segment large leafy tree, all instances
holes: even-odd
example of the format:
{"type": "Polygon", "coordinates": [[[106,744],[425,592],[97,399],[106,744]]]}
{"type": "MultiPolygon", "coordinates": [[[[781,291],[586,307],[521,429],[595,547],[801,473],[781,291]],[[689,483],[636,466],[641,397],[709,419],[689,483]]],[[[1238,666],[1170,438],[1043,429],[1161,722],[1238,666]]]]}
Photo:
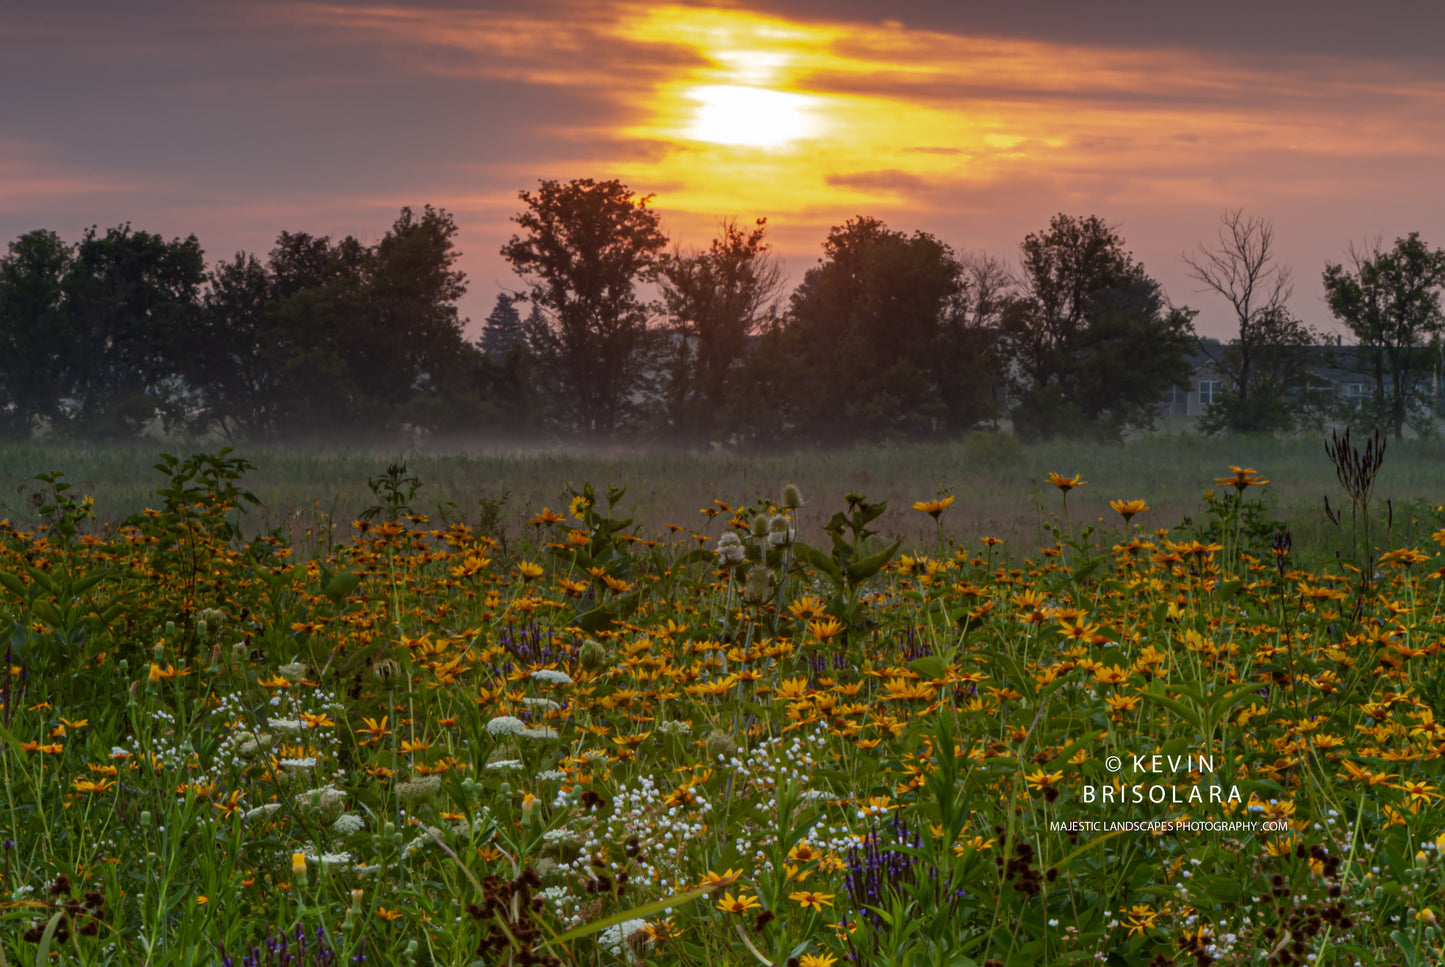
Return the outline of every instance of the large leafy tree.
{"type": "Polygon", "coordinates": [[[647,305],[638,293],[637,284],[655,278],[659,255],[667,243],[657,213],[648,207],[652,196],[638,197],[621,182],[578,179],[566,183],[543,180],[536,191],[518,192],[525,209],[512,219],[523,229],[500,250],[529,288],[528,299],[545,311],[546,325],[531,332],[539,376],[561,426],[607,435],[632,421],[646,393],[651,343],[647,305]]]}
{"type": "Polygon", "coordinates": [[[735,389],[739,368],[753,338],[758,334],[784,284],[781,269],[770,253],[765,219],[759,219],[747,229],[732,220],[724,221],[719,234],[706,250],[685,253],[679,249],[661,259],[659,279],[671,343],[666,352],[666,384],[662,393],[673,428],[684,437],[706,441],[714,435],[719,417],[735,389]]]}
{"type": "Polygon", "coordinates": [[[53,232],[37,229],[9,243],[7,256],[0,258],[0,433],[11,439],[26,439],[42,420],[56,420],[66,391],[66,379],[75,341],[65,312],[64,285],[72,257],[72,249],[53,232]]]}
{"type": "Polygon", "coordinates": [[[235,434],[259,437],[288,436],[345,429],[372,431],[406,423],[429,427],[461,422],[471,410],[480,355],[464,344],[456,303],[465,290],[465,277],[454,268],[456,227],[448,213],[427,207],[420,215],[406,207],[383,238],[372,247],[348,237],[338,242],[304,233],[282,232],[265,265],[244,253],[212,270],[196,352],[205,361],[200,381],[209,416],[235,434]]]}
{"type": "Polygon", "coordinates": [[[195,321],[204,274],[204,255],[195,235],[167,242],[159,235],[134,231],[128,224],[99,233],[95,227],[89,228],[76,248],[63,284],[68,333],[71,377],[64,415],[72,429],[95,437],[132,436],[158,417],[171,426],[183,420],[194,401],[186,383],[188,334],[195,321]]]}
{"type": "Polygon", "coordinates": [[[1201,425],[1208,432],[1266,432],[1291,429],[1298,413],[1289,396],[1305,388],[1309,348],[1317,336],[1289,311],[1286,303],[1292,291],[1290,269],[1276,260],[1273,225],[1266,219],[1246,216],[1241,209],[1222,214],[1221,225],[1213,245],[1201,245],[1183,258],[1193,277],[1228,303],[1236,326],[1235,338],[1217,348],[1199,344],[1225,378],[1226,386],[1205,412],[1201,425]]]}
{"type": "Polygon", "coordinates": [[[906,234],[891,230],[878,219],[858,217],[830,230],[819,265],[809,270],[791,298],[782,342],[774,351],[785,355],[794,378],[789,420],[816,439],[837,441],[857,438],[918,436],[942,430],[946,415],[938,390],[935,351],[952,302],[961,290],[961,265],[947,245],[927,233],[906,234]]]}
{"type": "Polygon", "coordinates": [[[1445,283],[1445,251],[1430,248],[1415,232],[1397,239],[1393,250],[1383,251],[1379,243],[1365,250],[1350,248],[1352,271],[1341,264],[1328,264],[1322,278],[1332,313],[1350,327],[1369,363],[1376,383],[1372,406],[1375,425],[1400,437],[1412,413],[1412,405],[1432,367],[1436,355],[1433,350],[1445,325],[1440,306],[1440,289],[1445,283]]]}
{"type": "Polygon", "coordinates": [[[1054,217],[1047,231],[1029,234],[1022,244],[1022,293],[1005,312],[1004,325],[1015,431],[1027,439],[1080,432],[1102,438],[1117,438],[1128,429],[1151,427],[1164,393],[1188,377],[1187,355],[1191,344],[1191,312],[1167,306],[1160,287],[1127,252],[1119,235],[1096,216],[1077,217],[1060,214],[1054,217]]]}

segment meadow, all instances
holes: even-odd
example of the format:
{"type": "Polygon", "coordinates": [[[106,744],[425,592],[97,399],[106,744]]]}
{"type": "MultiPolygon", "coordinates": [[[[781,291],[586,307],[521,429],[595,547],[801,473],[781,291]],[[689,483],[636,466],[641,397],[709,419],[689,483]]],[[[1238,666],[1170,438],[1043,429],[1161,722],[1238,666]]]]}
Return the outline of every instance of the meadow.
{"type": "Polygon", "coordinates": [[[12,447],[0,451],[0,607],[9,626],[0,692],[0,964],[760,964],[764,965],[1425,964],[1441,962],[1445,670],[1439,662],[1445,559],[1438,451],[1423,441],[1392,446],[1378,467],[1354,440],[1338,475],[1320,441],[1142,439],[1120,449],[975,436],[960,444],[759,457],[612,452],[473,455],[265,451],[164,456],[139,448],[12,447]]]}

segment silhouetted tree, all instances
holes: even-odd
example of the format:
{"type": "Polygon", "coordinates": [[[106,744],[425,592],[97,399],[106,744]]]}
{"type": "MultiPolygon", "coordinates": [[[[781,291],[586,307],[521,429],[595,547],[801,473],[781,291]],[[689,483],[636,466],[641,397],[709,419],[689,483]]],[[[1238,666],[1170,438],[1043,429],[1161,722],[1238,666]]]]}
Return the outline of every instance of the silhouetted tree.
{"type": "Polygon", "coordinates": [[[496,303],[485,321],[482,335],[478,344],[481,350],[494,362],[501,363],[513,345],[525,342],[526,336],[521,316],[515,306],[517,300],[511,295],[502,293],[497,296],[496,303]]]}
{"type": "Polygon", "coordinates": [[[195,235],[167,242],[158,235],[133,231],[128,224],[99,233],[95,227],[88,230],[76,248],[63,284],[69,330],[70,379],[64,416],[71,429],[91,436],[110,437],[133,435],[159,416],[168,427],[181,422],[190,403],[184,378],[188,331],[195,321],[204,274],[203,252],[195,235]]]}
{"type": "Polygon", "coordinates": [[[1246,217],[1240,209],[1222,214],[1221,227],[1212,248],[1202,244],[1183,258],[1193,277],[1229,302],[1236,321],[1237,336],[1217,351],[1198,344],[1225,378],[1224,390],[1207,408],[1200,426],[1207,432],[1267,432],[1292,428],[1298,407],[1291,405],[1290,394],[1302,391],[1307,377],[1308,349],[1317,336],[1289,312],[1286,303],[1292,291],[1290,270],[1275,260],[1273,225],[1267,219],[1246,217]]]}
{"type": "Polygon", "coordinates": [[[637,283],[655,278],[659,251],[667,244],[656,213],[647,207],[652,196],[638,198],[622,182],[579,179],[565,183],[543,180],[536,192],[523,190],[518,194],[526,209],[513,217],[525,235],[514,235],[501,253],[530,287],[529,299],[546,312],[546,327],[528,333],[545,395],[556,407],[560,424],[575,429],[608,435],[630,421],[640,408],[648,372],[648,309],[636,291],[637,283]]]}
{"type": "Polygon", "coordinates": [[[782,289],[782,271],[770,254],[765,219],[759,219],[748,230],[727,219],[707,250],[684,253],[680,249],[660,259],[659,282],[669,325],[665,331],[670,340],[665,352],[666,378],[663,397],[672,427],[684,436],[703,441],[711,440],[749,343],[782,289]]]}
{"type": "Polygon", "coordinates": [[[196,344],[206,416],[235,434],[256,437],[284,437],[346,429],[372,432],[405,424],[430,428],[463,425],[477,414],[480,353],[465,344],[456,305],[465,290],[465,277],[454,268],[456,227],[449,214],[426,206],[421,215],[406,207],[376,246],[365,246],[350,236],[335,244],[328,237],[283,231],[264,266],[244,253],[212,270],[196,344]]]}
{"type": "Polygon", "coordinates": [[[1011,304],[1004,321],[1015,430],[1022,438],[1035,439],[1068,432],[1115,439],[1128,429],[1151,427],[1161,400],[1170,387],[1187,379],[1192,313],[1167,306],[1159,286],[1127,252],[1120,237],[1096,216],[1080,218],[1061,214],[1054,217],[1047,232],[1029,234],[1022,245],[1023,295],[1011,304]]]}
{"type": "Polygon", "coordinates": [[[1016,285],[1003,261],[986,253],[973,251],[960,258],[962,273],[959,290],[945,312],[937,343],[929,357],[934,365],[934,379],[943,405],[946,430],[955,433],[962,432],[996,416],[1000,406],[995,391],[1000,382],[1001,360],[1000,336],[1003,314],[1012,300],[1016,285]]]}
{"type": "Polygon", "coordinates": [[[66,380],[74,349],[75,336],[65,312],[64,286],[73,253],[54,231],[35,230],[9,243],[7,256],[0,258],[0,433],[10,439],[27,439],[40,421],[57,419],[67,389],[66,380]]]}
{"type": "Polygon", "coordinates": [[[1352,245],[1349,254],[1353,272],[1338,264],[1328,264],[1322,279],[1332,313],[1349,326],[1369,360],[1376,383],[1372,405],[1375,426],[1400,438],[1411,415],[1411,402],[1432,367],[1436,355],[1432,343],[1438,339],[1445,321],[1440,308],[1440,287],[1445,284],[1445,251],[1431,249],[1413,232],[1407,238],[1397,238],[1394,249],[1384,252],[1378,239],[1370,248],[1358,249],[1352,245]]]}
{"type": "Polygon", "coordinates": [[[925,232],[906,235],[873,218],[857,217],[830,231],[819,266],[809,270],[791,298],[784,337],[777,350],[785,355],[795,378],[790,420],[816,438],[838,440],[874,437],[918,436],[943,429],[948,416],[938,388],[937,349],[952,302],[962,289],[961,266],[948,246],[925,232]]]}

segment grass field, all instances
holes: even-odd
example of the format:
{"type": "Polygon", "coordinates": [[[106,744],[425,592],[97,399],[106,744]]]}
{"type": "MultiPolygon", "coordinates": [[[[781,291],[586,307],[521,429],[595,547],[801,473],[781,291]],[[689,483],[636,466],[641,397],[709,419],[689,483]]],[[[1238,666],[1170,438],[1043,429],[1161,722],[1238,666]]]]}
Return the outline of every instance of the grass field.
{"type": "MultiPolygon", "coordinates": [[[[1059,510],[1047,473],[1081,474],[1089,484],[1071,497],[1075,523],[1115,529],[1119,520],[1108,507],[1111,499],[1145,499],[1152,510],[1137,521],[1143,527],[1176,527],[1185,517],[1200,518],[1202,496],[1231,464],[1257,468],[1271,481],[1267,501],[1270,517],[1289,525],[1297,551],[1307,558],[1328,559],[1348,543],[1325,516],[1324,499],[1349,507],[1321,439],[1146,437],[1121,447],[1065,442],[1024,448],[1007,436],[977,434],[959,444],[901,446],[763,456],[596,448],[591,451],[457,452],[243,448],[238,452],[257,467],[246,480],[263,505],[243,521],[251,533],[281,529],[306,551],[346,537],[352,520],[377,500],[366,484],[399,458],[422,486],[413,507],[434,516],[443,504],[454,519],[492,522],[513,536],[536,511],[565,502],[568,486],[626,486],[622,507],[644,537],[658,536],[669,522],[692,529],[713,498],[736,504],[776,497],[783,483],[795,483],[810,501],[797,515],[802,528],[818,527],[842,506],[842,496],[850,490],[890,505],[876,527],[910,545],[935,538],[932,522],[910,511],[911,504],[944,490],[956,496],[946,532],[963,544],[991,535],[1006,542],[998,554],[1020,559],[1049,538],[1044,526],[1059,510]]],[[[36,474],[60,469],[79,492],[94,497],[99,519],[116,522],[143,509],[159,482],[153,444],[108,448],[28,445],[0,448],[0,515],[17,522],[35,520],[36,474]]],[[[1422,516],[1445,500],[1445,444],[1411,440],[1391,445],[1375,491],[1380,533],[1393,531],[1404,544],[1420,540],[1422,516]]]]}
{"type": "Polygon", "coordinates": [[[1040,965],[1425,965],[1443,962],[1445,710],[1445,518],[1435,502],[1437,454],[1421,445],[1388,451],[1368,542],[1318,444],[1152,438],[1117,450],[1063,444],[1031,450],[980,437],[960,445],[762,458],[613,454],[468,457],[408,454],[419,492],[398,475],[375,493],[366,484],[393,456],[252,452],[255,472],[220,454],[163,462],[143,450],[4,450],[8,524],[0,528],[0,927],[0,965],[681,965],[1018,967],[1040,965]],[[1323,520],[1322,495],[1346,511],[1338,528],[1323,520]],[[1278,543],[1274,518],[1289,520],[1294,549],[1278,543]],[[1187,513],[1199,527],[1169,531],[1187,513]]]}

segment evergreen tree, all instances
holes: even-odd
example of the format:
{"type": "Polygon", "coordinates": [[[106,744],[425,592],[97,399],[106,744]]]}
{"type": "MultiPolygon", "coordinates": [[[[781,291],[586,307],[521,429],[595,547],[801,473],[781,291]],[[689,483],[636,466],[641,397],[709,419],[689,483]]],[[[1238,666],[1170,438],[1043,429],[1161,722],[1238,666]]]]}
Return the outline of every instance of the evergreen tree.
{"type": "Polygon", "coordinates": [[[502,292],[497,298],[494,308],[486,319],[482,335],[478,343],[480,349],[493,362],[502,363],[512,346],[526,341],[522,319],[516,307],[517,298],[502,292]]]}

